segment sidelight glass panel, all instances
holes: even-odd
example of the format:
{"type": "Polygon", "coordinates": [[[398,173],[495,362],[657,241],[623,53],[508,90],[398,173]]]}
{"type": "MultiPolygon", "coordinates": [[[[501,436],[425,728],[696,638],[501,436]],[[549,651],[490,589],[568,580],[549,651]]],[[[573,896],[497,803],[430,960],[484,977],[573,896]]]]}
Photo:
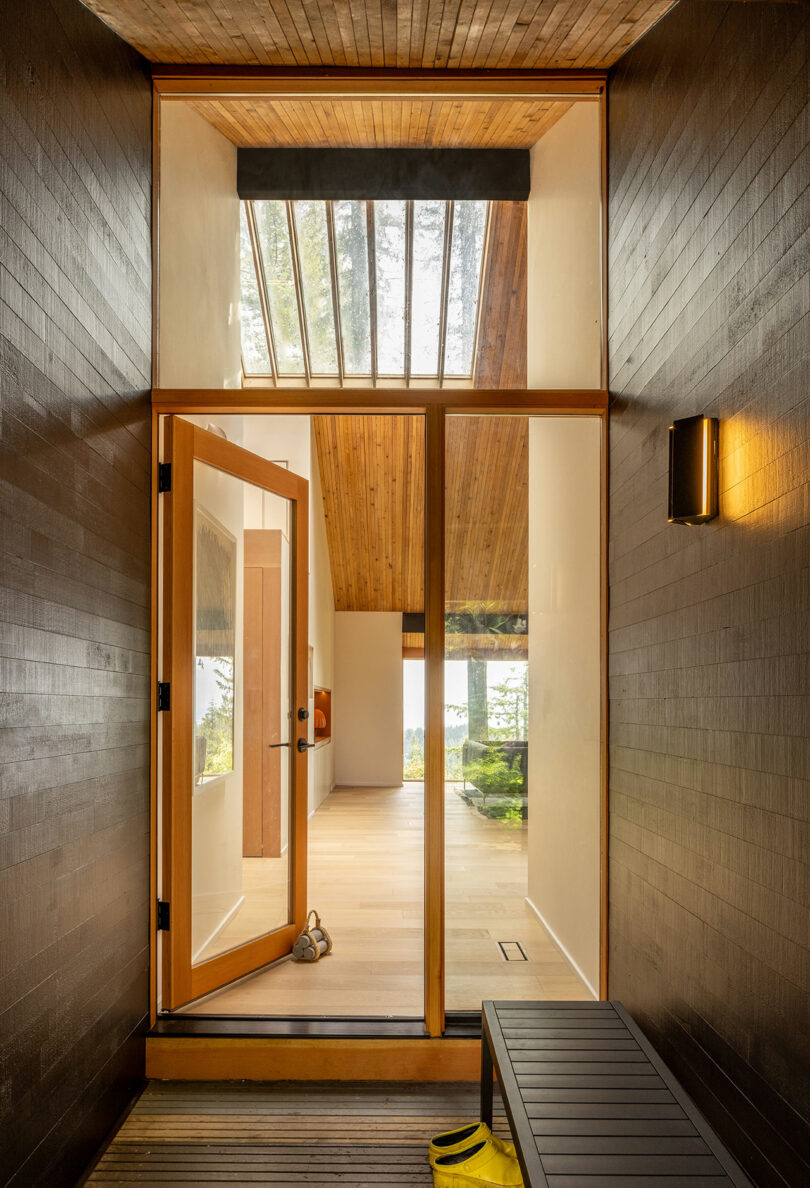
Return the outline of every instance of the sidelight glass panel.
{"type": "Polygon", "coordinates": [[[459,201],[454,203],[454,215],[448,291],[447,324],[445,349],[444,372],[449,377],[466,377],[472,372],[479,293],[479,283],[486,226],[487,202],[459,201]]]}
{"type": "Polygon", "coordinates": [[[271,365],[261,305],[251,242],[248,230],[245,206],[241,204],[240,246],[240,271],[241,293],[240,320],[243,363],[247,374],[266,375],[271,374],[271,365]]]}
{"type": "Polygon", "coordinates": [[[366,203],[361,201],[335,201],[334,206],[334,220],[339,302],[345,374],[355,376],[368,376],[371,370],[371,342],[370,321],[367,222],[366,203]]]}
{"type": "Polygon", "coordinates": [[[411,335],[411,373],[418,376],[433,376],[438,374],[438,362],[445,227],[447,203],[437,201],[424,201],[414,203],[412,324],[411,335]]]}
{"type": "Polygon", "coordinates": [[[405,306],[406,203],[402,201],[378,201],[374,203],[377,304],[377,333],[378,371],[380,375],[401,376],[404,372],[405,306]]]}
{"type": "Polygon", "coordinates": [[[291,762],[290,731],[291,633],[290,502],[196,460],[194,464],[194,602],[193,705],[194,739],[191,797],[192,833],[192,964],[198,964],[287,924],[290,920],[291,856],[291,762]]]}
{"type": "Polygon", "coordinates": [[[305,370],[299,318],[299,314],[288,225],[286,203],[279,201],[262,201],[255,204],[256,221],[275,345],[278,370],[281,375],[303,375],[305,370]]]}
{"type": "Polygon", "coordinates": [[[330,254],[324,201],[298,201],[293,204],[300,264],[306,328],[308,339],[311,372],[315,375],[337,376],[338,366],[331,279],[330,254]]]}
{"type": "MultiPolygon", "coordinates": [[[[578,733],[570,715],[585,712],[583,704],[567,705],[567,670],[579,671],[594,658],[598,669],[598,631],[593,656],[589,657],[587,636],[559,650],[553,665],[540,667],[539,636],[548,633],[552,607],[571,595],[545,551],[545,522],[539,497],[541,468],[549,488],[560,481],[553,470],[553,454],[538,454],[534,425],[543,417],[457,415],[446,421],[445,792],[446,952],[446,1006],[449,1011],[479,1010],[485,999],[586,999],[592,995],[555,943],[537,913],[550,912],[544,878],[551,865],[545,839],[573,805],[570,781],[562,764],[553,772],[546,761],[551,747],[537,733],[538,724],[555,717],[557,739],[578,733]]],[[[583,886],[568,884],[566,870],[584,841],[573,823],[581,817],[571,817],[570,854],[560,860],[554,900],[577,904],[583,886]]],[[[598,538],[584,545],[598,563],[598,538]]],[[[555,620],[554,631],[559,634],[564,616],[555,620]]],[[[598,856],[589,876],[598,877],[598,856]]],[[[598,781],[592,790],[598,806],[598,781]]]]}

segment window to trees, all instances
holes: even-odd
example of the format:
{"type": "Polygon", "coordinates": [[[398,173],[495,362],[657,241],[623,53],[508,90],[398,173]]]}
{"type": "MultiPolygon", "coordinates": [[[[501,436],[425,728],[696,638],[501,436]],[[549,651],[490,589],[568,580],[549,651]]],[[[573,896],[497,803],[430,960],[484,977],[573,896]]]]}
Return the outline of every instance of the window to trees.
{"type": "Polygon", "coordinates": [[[474,377],[481,285],[489,219],[489,203],[478,201],[244,201],[241,205],[241,317],[244,376],[272,383],[431,384],[470,384],[474,377]]]}

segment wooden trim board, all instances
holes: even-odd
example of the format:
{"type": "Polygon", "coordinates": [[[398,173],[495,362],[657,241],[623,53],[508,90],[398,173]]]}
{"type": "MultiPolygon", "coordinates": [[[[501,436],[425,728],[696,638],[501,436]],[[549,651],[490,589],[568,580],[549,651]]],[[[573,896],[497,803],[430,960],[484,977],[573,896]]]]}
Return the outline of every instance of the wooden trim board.
{"type": "Polygon", "coordinates": [[[152,64],[153,90],[163,99],[182,99],[194,96],[219,97],[270,95],[275,97],[330,96],[353,96],[389,98],[422,96],[431,97],[519,99],[524,98],[575,98],[586,101],[598,99],[607,82],[607,71],[566,69],[506,70],[465,70],[309,68],[152,64]]]}
{"type": "Polygon", "coordinates": [[[426,389],[314,388],[287,388],[270,386],[241,389],[152,389],[153,410],[162,414],[225,413],[233,414],[298,412],[302,414],[335,413],[374,413],[389,414],[424,413],[430,408],[442,408],[449,412],[493,414],[601,415],[607,411],[610,393],[605,389],[578,390],[435,388],[426,389]]]}
{"type": "Polygon", "coordinates": [[[150,1079],[180,1080],[409,1081],[420,1082],[477,1081],[480,1073],[480,1039],[310,1039],[288,1038],[249,1039],[184,1037],[180,1038],[146,1037],[146,1076],[150,1079]]]}

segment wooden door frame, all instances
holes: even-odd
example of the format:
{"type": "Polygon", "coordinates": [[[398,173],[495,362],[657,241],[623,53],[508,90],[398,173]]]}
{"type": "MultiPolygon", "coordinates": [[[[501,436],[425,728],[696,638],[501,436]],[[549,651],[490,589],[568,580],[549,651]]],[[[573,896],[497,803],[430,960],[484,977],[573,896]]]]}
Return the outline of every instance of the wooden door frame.
{"type": "MultiPolygon", "coordinates": [[[[600,635],[601,696],[600,867],[600,998],[607,998],[608,828],[607,740],[607,418],[609,394],[606,390],[480,390],[291,389],[273,388],[241,390],[154,389],[152,395],[153,440],[159,441],[159,417],[174,414],[315,414],[334,413],[420,414],[425,416],[425,653],[426,679],[425,726],[425,1022],[429,1036],[440,1037],[444,1031],[445,937],[444,902],[444,574],[445,540],[444,507],[445,469],[444,441],[446,416],[455,414],[599,416],[602,440],[600,547],[601,594],[600,635]]],[[[152,1022],[157,1014],[156,934],[152,927],[152,1022]]],[[[157,749],[153,750],[152,779],[153,823],[157,813],[157,749]]],[[[153,885],[157,888],[156,839],[152,849],[153,885]]],[[[157,517],[153,517],[153,558],[157,558],[157,517]]],[[[157,492],[157,450],[153,462],[153,492],[157,492]]],[[[157,599],[157,570],[153,577],[153,596],[157,599]]],[[[158,645],[153,615],[153,646],[158,645]]]]}
{"type": "Polygon", "coordinates": [[[289,952],[306,919],[308,755],[292,746],[298,719],[292,715],[290,729],[292,790],[291,807],[291,923],[195,966],[191,965],[191,841],[193,629],[189,607],[193,580],[194,508],[192,475],[194,460],[290,499],[293,509],[293,563],[291,569],[291,618],[293,646],[291,710],[307,704],[308,652],[306,637],[308,618],[309,500],[306,480],[198,427],[193,423],[180,419],[167,422],[164,445],[167,460],[172,461],[172,484],[163,496],[163,564],[162,679],[170,682],[171,702],[163,717],[160,753],[163,794],[161,809],[161,897],[171,905],[171,927],[162,933],[162,985],[164,1002],[182,1005],[247,972],[245,965],[261,965],[289,952]],[[305,635],[305,647],[300,646],[301,625],[305,635]]]}

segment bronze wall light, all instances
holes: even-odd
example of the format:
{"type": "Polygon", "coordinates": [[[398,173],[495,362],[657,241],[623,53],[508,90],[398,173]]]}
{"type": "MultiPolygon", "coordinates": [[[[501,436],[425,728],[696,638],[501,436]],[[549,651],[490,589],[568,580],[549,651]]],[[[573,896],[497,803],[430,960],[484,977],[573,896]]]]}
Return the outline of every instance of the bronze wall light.
{"type": "Polygon", "coordinates": [[[718,515],[718,453],[719,423],[716,418],[697,415],[674,421],[669,430],[669,522],[690,525],[704,524],[718,515]]]}

